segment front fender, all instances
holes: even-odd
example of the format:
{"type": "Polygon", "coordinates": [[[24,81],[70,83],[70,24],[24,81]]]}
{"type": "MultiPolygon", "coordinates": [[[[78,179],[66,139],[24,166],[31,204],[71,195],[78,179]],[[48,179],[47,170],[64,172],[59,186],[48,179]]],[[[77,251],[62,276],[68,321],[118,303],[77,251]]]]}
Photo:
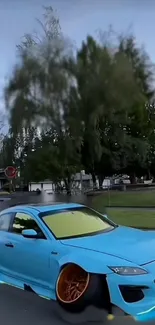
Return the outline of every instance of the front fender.
{"type": "Polygon", "coordinates": [[[86,271],[90,273],[104,274],[108,274],[113,273],[108,266],[130,266],[134,267],[138,266],[128,261],[123,260],[117,257],[102,253],[94,252],[90,251],[90,252],[87,251],[81,252],[81,249],[78,253],[74,252],[69,253],[61,258],[59,261],[60,268],[61,268],[66,264],[73,263],[78,265],[86,271]]]}

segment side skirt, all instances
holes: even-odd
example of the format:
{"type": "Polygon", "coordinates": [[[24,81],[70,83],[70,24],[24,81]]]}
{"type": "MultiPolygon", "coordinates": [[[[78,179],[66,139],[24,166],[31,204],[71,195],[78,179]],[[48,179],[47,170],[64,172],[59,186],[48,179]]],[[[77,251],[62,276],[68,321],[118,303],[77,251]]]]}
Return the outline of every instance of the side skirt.
{"type": "Polygon", "coordinates": [[[37,286],[36,289],[36,290],[29,285],[28,285],[17,280],[18,281],[12,281],[15,283],[11,283],[11,281],[6,281],[0,280],[0,284],[3,285],[11,286],[16,288],[19,289],[32,293],[44,299],[51,300],[55,300],[54,297],[50,296],[50,290],[49,292],[49,296],[48,294],[48,290],[42,289],[43,288],[37,290],[37,286]],[[38,292],[36,291],[40,291],[40,293],[38,292]]]}

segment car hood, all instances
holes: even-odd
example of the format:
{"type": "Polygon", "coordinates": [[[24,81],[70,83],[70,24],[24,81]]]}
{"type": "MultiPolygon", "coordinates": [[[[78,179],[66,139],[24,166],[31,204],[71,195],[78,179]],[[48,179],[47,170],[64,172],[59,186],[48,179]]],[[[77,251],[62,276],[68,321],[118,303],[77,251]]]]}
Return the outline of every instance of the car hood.
{"type": "Polygon", "coordinates": [[[145,231],[132,228],[119,226],[114,229],[114,230],[97,235],[81,237],[72,239],[61,240],[61,243],[68,246],[77,247],[83,249],[90,250],[118,257],[132,262],[141,265],[155,260],[155,231],[145,231]]]}

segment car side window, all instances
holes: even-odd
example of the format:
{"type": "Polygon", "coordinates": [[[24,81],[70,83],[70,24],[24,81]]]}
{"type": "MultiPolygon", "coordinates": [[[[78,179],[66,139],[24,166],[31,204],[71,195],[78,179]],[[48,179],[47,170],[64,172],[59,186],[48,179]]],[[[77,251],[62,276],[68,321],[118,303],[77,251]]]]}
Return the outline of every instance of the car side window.
{"type": "Polygon", "coordinates": [[[15,217],[14,218],[12,228],[12,232],[17,234],[21,234],[23,230],[32,229],[34,229],[38,234],[40,238],[45,239],[47,239],[46,238],[42,231],[34,219],[29,215],[25,213],[16,213],[15,217]]]}
{"type": "Polygon", "coordinates": [[[1,214],[0,217],[0,231],[9,231],[10,226],[12,217],[13,216],[12,213],[3,213],[5,214],[1,214]]]}

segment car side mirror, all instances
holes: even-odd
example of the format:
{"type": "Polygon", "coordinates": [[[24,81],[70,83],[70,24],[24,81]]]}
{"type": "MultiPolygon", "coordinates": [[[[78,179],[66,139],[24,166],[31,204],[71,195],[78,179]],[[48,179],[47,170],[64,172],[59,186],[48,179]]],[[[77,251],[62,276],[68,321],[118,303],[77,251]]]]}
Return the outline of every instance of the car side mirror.
{"type": "Polygon", "coordinates": [[[22,233],[23,237],[28,238],[37,238],[38,236],[37,232],[33,229],[26,229],[22,231],[22,233]]]}

